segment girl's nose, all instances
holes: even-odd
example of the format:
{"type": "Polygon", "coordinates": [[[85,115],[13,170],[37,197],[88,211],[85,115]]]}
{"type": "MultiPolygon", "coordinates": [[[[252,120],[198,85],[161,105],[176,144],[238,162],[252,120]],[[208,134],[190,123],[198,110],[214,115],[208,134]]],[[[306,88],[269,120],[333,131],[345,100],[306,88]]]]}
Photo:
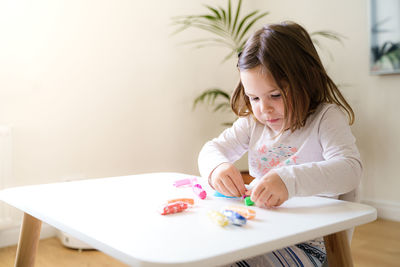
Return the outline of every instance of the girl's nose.
{"type": "Polygon", "coordinates": [[[273,111],[273,107],[267,102],[263,102],[262,105],[261,109],[263,110],[260,110],[264,113],[271,113],[273,111]]]}

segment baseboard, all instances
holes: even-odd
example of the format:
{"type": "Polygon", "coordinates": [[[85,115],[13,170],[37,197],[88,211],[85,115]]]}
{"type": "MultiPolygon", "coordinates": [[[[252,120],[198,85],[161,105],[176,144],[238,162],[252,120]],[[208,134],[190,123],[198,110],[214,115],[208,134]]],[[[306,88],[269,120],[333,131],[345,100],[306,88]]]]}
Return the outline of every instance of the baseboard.
{"type": "Polygon", "coordinates": [[[367,199],[363,199],[361,202],[374,207],[377,209],[378,217],[379,218],[400,222],[400,203],[398,202],[387,201],[377,200],[367,199]]]}
{"type": "MultiPolygon", "coordinates": [[[[0,230],[0,248],[3,247],[12,246],[17,245],[19,237],[20,230],[20,226],[14,226],[6,229],[0,230]]],[[[43,223],[42,225],[40,239],[50,238],[51,237],[56,236],[56,229],[53,227],[47,224],[43,223]]]]}

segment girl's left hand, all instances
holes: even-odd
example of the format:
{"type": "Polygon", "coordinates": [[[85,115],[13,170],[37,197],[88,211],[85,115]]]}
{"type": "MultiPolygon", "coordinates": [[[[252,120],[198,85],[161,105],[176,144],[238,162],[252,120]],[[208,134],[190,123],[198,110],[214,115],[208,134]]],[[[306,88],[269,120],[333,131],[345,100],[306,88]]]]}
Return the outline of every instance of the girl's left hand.
{"type": "Polygon", "coordinates": [[[271,170],[263,177],[251,191],[251,200],[259,207],[265,207],[270,208],[274,207],[279,206],[285,202],[288,198],[288,191],[284,183],[278,174],[271,170]]]}

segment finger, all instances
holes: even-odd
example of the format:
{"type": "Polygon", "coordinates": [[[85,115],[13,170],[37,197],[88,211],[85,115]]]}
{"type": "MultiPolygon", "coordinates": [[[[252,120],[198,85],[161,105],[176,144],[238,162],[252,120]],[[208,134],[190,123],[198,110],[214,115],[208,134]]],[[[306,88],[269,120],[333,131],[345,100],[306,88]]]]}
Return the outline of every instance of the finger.
{"type": "Polygon", "coordinates": [[[235,187],[235,188],[238,193],[234,195],[240,197],[241,196],[245,194],[246,189],[244,185],[243,178],[242,180],[241,175],[239,178],[230,176],[232,182],[235,187]]]}
{"type": "Polygon", "coordinates": [[[259,195],[262,188],[258,189],[260,190],[255,190],[257,189],[257,187],[253,189],[251,194],[250,197],[251,201],[256,202],[254,201],[258,198],[258,194],[259,195]]]}
{"type": "Polygon", "coordinates": [[[224,182],[225,180],[229,180],[228,176],[223,179],[219,179],[217,183],[216,184],[216,190],[220,193],[226,196],[232,196],[232,194],[225,184],[224,182]]]}
{"type": "Polygon", "coordinates": [[[263,190],[264,192],[265,187],[259,184],[257,185],[252,189],[251,198],[252,201],[255,202],[257,201],[259,197],[262,192],[263,190]]]}
{"type": "Polygon", "coordinates": [[[240,195],[240,196],[245,194],[246,190],[246,188],[244,183],[243,178],[240,172],[236,169],[235,170],[232,176],[231,175],[232,180],[236,187],[240,195]]]}
{"type": "Polygon", "coordinates": [[[226,189],[230,192],[230,196],[240,196],[240,193],[237,188],[233,181],[232,181],[231,177],[227,177],[229,178],[223,180],[223,183],[226,189]]]}
{"type": "Polygon", "coordinates": [[[256,203],[257,203],[259,207],[260,206],[267,207],[266,202],[267,204],[268,199],[271,197],[272,193],[265,189],[259,196],[259,197],[256,203]]]}
{"type": "Polygon", "coordinates": [[[267,200],[266,205],[269,209],[270,208],[277,206],[277,205],[279,201],[279,197],[276,195],[271,195],[269,199],[267,200]]]}
{"type": "Polygon", "coordinates": [[[251,200],[255,203],[258,205],[256,206],[260,206],[259,203],[262,195],[265,190],[266,189],[262,187],[258,190],[254,191],[253,192],[251,196],[251,200]]]}
{"type": "Polygon", "coordinates": [[[217,180],[219,181],[216,181],[214,186],[216,190],[217,191],[222,194],[226,196],[229,196],[230,193],[229,192],[225,187],[224,182],[223,184],[222,180],[217,180]]]}
{"type": "Polygon", "coordinates": [[[232,166],[233,167],[229,169],[229,173],[227,173],[227,174],[230,178],[235,188],[235,193],[236,191],[239,193],[234,195],[239,196],[240,196],[244,194],[246,190],[244,183],[243,178],[240,172],[236,167],[232,166]]]}
{"type": "Polygon", "coordinates": [[[284,199],[279,199],[279,200],[276,206],[278,206],[282,205],[285,201],[284,199]]]}

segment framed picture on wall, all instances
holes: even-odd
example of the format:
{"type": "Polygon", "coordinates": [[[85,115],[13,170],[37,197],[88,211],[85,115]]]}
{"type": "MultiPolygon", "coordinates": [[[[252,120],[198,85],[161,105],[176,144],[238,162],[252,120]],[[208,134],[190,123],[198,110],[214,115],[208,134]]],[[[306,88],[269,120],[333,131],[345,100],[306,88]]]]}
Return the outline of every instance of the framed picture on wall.
{"type": "Polygon", "coordinates": [[[371,74],[387,74],[400,73],[400,0],[370,0],[370,70],[371,74]]]}

